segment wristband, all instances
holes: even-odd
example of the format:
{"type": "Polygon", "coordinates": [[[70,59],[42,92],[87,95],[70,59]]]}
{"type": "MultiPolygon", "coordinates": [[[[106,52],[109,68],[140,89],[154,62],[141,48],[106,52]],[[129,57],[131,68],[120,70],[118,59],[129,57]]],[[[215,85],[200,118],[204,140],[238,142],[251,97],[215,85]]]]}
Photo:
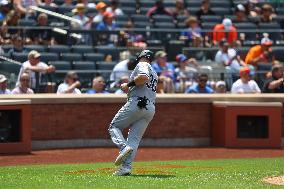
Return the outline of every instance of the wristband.
{"type": "Polygon", "coordinates": [[[129,87],[136,86],[136,84],[134,80],[130,81],[127,85],[129,87]]]}

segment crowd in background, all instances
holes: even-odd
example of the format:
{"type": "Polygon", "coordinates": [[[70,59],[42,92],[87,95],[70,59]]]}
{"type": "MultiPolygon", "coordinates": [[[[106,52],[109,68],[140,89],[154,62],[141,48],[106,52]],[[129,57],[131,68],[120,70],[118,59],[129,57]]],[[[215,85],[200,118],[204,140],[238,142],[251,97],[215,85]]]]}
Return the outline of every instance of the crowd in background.
{"type": "MultiPolygon", "coordinates": [[[[194,14],[189,12],[183,0],[176,0],[175,8],[168,8],[164,5],[162,0],[157,0],[145,15],[151,20],[156,15],[168,15],[175,21],[181,16],[187,17],[184,23],[184,27],[180,33],[179,40],[187,42],[192,47],[208,47],[217,46],[219,49],[215,56],[215,61],[218,65],[229,69],[232,85],[228,85],[224,78],[219,81],[210,82],[208,74],[199,72],[200,64],[196,59],[189,57],[176,51],[176,64],[169,63],[166,51],[159,51],[155,53],[155,59],[152,65],[160,77],[157,88],[157,93],[250,93],[273,92],[283,92],[283,68],[274,55],[271,47],[274,42],[268,34],[264,34],[259,43],[251,47],[245,57],[241,57],[237,50],[244,42],[245,36],[239,34],[234,24],[249,21],[257,24],[272,22],[277,15],[270,4],[264,4],[260,7],[253,1],[249,0],[244,4],[238,4],[234,9],[235,19],[225,18],[221,22],[215,25],[211,34],[207,34],[200,25],[200,18],[205,15],[215,15],[215,12],[211,9],[209,0],[203,0],[199,11],[194,14]],[[265,81],[261,87],[254,81],[258,64],[273,64],[272,69],[265,74],[265,81]]],[[[0,94],[32,94],[40,91],[42,75],[55,73],[56,67],[40,61],[41,54],[34,50],[27,52],[22,46],[33,44],[48,45],[61,44],[60,38],[48,29],[28,31],[23,39],[20,29],[9,28],[13,26],[18,26],[20,19],[35,19],[37,27],[44,27],[49,25],[49,16],[44,13],[37,14],[30,6],[49,6],[53,7],[64,6],[75,6],[70,15],[81,22],[71,22],[70,28],[89,30],[94,27],[97,31],[113,31],[120,27],[115,18],[125,14],[119,6],[119,0],[111,0],[109,4],[102,2],[83,0],[78,0],[75,5],[72,0],[64,0],[63,4],[59,5],[50,0],[16,0],[12,2],[1,0],[0,20],[2,24],[0,37],[0,54],[12,55],[17,52],[24,52],[28,53],[27,61],[21,65],[15,89],[7,90],[7,77],[0,75],[0,94]],[[12,44],[13,48],[6,52],[1,48],[5,44],[12,44]],[[86,12],[87,8],[96,9],[96,14],[86,12]]],[[[121,59],[114,68],[110,78],[99,76],[93,78],[91,87],[87,89],[80,88],[80,79],[77,73],[73,71],[68,72],[63,82],[56,89],[57,93],[86,93],[90,94],[99,93],[128,93],[119,89],[120,84],[128,81],[129,73],[135,68],[135,53],[127,50],[121,54],[121,59]]],[[[129,19],[124,27],[129,30],[121,30],[118,36],[99,37],[98,44],[131,47],[135,47],[139,50],[146,49],[148,45],[144,35],[129,32],[134,26],[133,20],[129,19]]],[[[80,40],[75,41],[75,44],[86,44],[91,45],[93,42],[89,35],[83,34],[80,40]]],[[[113,57],[106,56],[105,61],[112,61],[113,57]]]]}

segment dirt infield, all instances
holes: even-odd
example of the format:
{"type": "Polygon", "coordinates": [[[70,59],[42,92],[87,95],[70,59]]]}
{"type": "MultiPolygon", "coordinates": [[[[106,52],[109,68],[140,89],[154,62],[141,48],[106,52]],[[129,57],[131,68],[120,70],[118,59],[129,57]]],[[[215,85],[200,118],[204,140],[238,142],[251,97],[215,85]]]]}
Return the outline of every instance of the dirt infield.
{"type": "MultiPolygon", "coordinates": [[[[259,158],[280,157],[284,157],[284,149],[236,149],[214,148],[140,148],[137,155],[136,161],[148,161],[171,160],[183,160],[206,159],[220,159],[243,158],[259,158]]],[[[86,149],[74,149],[54,150],[38,151],[34,151],[30,154],[24,155],[0,155],[0,166],[26,165],[33,164],[52,164],[75,163],[107,162],[112,162],[118,154],[118,150],[115,148],[90,148],[86,149]]]]}
{"type": "Polygon", "coordinates": [[[271,177],[263,179],[263,181],[270,184],[279,185],[283,185],[284,187],[284,176],[279,176],[277,177],[271,177]]]}

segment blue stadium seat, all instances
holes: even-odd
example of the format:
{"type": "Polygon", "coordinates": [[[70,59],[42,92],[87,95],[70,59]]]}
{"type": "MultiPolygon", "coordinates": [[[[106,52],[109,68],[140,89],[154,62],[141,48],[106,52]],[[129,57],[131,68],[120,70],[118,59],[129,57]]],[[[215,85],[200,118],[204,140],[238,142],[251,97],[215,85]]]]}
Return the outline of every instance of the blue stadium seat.
{"type": "Polygon", "coordinates": [[[275,56],[275,59],[283,63],[284,63],[284,47],[280,46],[276,47],[272,47],[274,56],[275,56]]]}
{"type": "Polygon", "coordinates": [[[200,19],[201,19],[202,22],[208,22],[217,23],[221,23],[222,21],[222,17],[219,15],[202,15],[200,19]]]}
{"type": "Polygon", "coordinates": [[[59,56],[58,53],[49,53],[43,52],[45,53],[41,53],[41,61],[46,62],[52,61],[56,61],[59,60],[59,56]]]}
{"type": "Polygon", "coordinates": [[[93,46],[87,45],[75,45],[71,47],[72,51],[72,52],[77,53],[93,53],[94,49],[93,46]]]}
{"type": "Polygon", "coordinates": [[[29,52],[32,50],[35,50],[39,52],[45,52],[46,51],[46,47],[42,45],[25,45],[24,48],[25,49],[29,52]]]}
{"type": "Polygon", "coordinates": [[[82,61],[82,55],[78,53],[61,53],[60,59],[64,61],[82,61]]]}
{"type": "Polygon", "coordinates": [[[149,18],[147,16],[140,14],[134,14],[130,16],[131,18],[134,22],[134,23],[137,22],[149,22],[149,18]]]}
{"type": "Polygon", "coordinates": [[[18,53],[16,52],[12,54],[13,59],[15,60],[23,63],[23,62],[27,61],[28,57],[28,53],[18,53]]]}
{"type": "Polygon", "coordinates": [[[7,61],[1,61],[0,64],[0,70],[3,72],[9,73],[13,73],[17,76],[20,70],[21,66],[7,61]]]}
{"type": "Polygon", "coordinates": [[[259,29],[261,33],[269,33],[269,38],[275,41],[280,40],[282,40],[282,34],[279,32],[273,32],[276,31],[280,30],[281,27],[280,27],[279,23],[275,22],[271,22],[273,23],[260,23],[259,25],[259,29]],[[264,30],[269,30],[268,32],[264,30]]]}
{"type": "Polygon", "coordinates": [[[100,53],[84,53],[83,57],[84,55],[84,60],[87,61],[92,61],[96,62],[99,61],[103,61],[104,59],[104,54],[100,53]]]}
{"type": "Polygon", "coordinates": [[[69,53],[71,50],[69,46],[65,45],[52,45],[48,47],[49,52],[58,53],[69,53]]]}
{"type": "Polygon", "coordinates": [[[73,64],[73,69],[76,70],[92,70],[96,69],[95,65],[96,66],[94,62],[90,61],[74,61],[73,64]]]}
{"type": "Polygon", "coordinates": [[[116,64],[118,63],[116,62],[110,62],[100,61],[96,63],[97,70],[100,70],[100,75],[107,79],[110,77],[111,72],[116,64]]]}
{"type": "Polygon", "coordinates": [[[114,60],[118,60],[119,58],[119,52],[117,48],[112,46],[96,46],[96,48],[97,52],[106,55],[104,56],[109,55],[111,55],[113,59],[114,60]]]}
{"type": "Polygon", "coordinates": [[[20,19],[18,22],[18,26],[35,26],[36,25],[36,21],[35,20],[27,19],[20,19]]]}
{"type": "Polygon", "coordinates": [[[69,61],[50,61],[49,64],[54,65],[57,71],[58,70],[70,70],[72,69],[71,64],[69,61]]]}

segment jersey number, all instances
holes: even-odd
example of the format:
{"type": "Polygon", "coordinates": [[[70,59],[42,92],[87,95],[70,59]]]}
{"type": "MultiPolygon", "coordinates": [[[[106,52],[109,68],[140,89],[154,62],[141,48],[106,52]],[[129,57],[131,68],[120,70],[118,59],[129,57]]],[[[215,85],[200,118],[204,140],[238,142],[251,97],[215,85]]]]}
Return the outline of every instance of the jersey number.
{"type": "Polygon", "coordinates": [[[154,92],[156,92],[157,82],[157,78],[156,80],[152,74],[150,76],[149,82],[146,83],[146,86],[154,92]]]}

